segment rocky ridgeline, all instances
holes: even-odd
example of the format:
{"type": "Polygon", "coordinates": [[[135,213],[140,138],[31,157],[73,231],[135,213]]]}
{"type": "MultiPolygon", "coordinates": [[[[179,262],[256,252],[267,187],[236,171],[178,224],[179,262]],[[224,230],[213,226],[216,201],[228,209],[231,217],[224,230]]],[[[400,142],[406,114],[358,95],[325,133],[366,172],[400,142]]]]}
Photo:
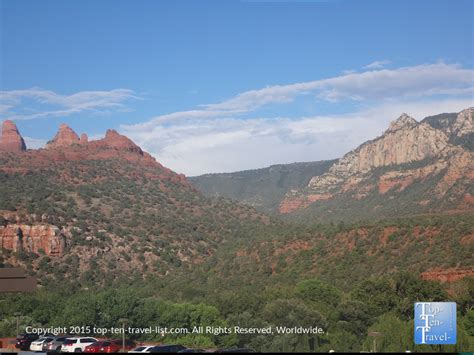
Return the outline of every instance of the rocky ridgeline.
{"type": "MultiPolygon", "coordinates": [[[[402,191],[408,186],[427,177],[442,174],[438,183],[433,192],[434,196],[441,197],[461,179],[474,180],[474,164],[473,153],[464,147],[450,143],[454,137],[461,138],[473,133],[473,107],[459,113],[454,121],[442,129],[435,128],[426,122],[419,122],[406,114],[402,114],[399,118],[392,122],[382,136],[367,142],[342,157],[325,174],[313,177],[306,188],[301,191],[290,191],[280,205],[280,213],[290,213],[299,209],[305,208],[317,201],[326,200],[345,194],[350,194],[351,198],[359,200],[365,198],[370,191],[377,190],[381,195],[393,189],[402,191]],[[398,168],[403,164],[415,163],[424,161],[432,161],[421,168],[398,168]],[[379,177],[376,184],[372,183],[374,177],[373,173],[376,168],[385,168],[386,172],[379,177]]],[[[464,196],[469,200],[469,196],[464,196]]]]}
{"type": "MultiPolygon", "coordinates": [[[[77,148],[84,147],[94,149],[112,149],[126,151],[138,154],[142,156],[147,155],[135,143],[125,136],[119,134],[117,131],[109,129],[103,139],[93,141],[89,141],[87,134],[84,133],[79,137],[75,131],[65,124],[61,124],[59,130],[53,139],[47,143],[45,149],[50,150],[62,150],[70,148],[77,148]]],[[[10,119],[3,122],[0,140],[0,150],[11,152],[20,152],[26,150],[26,146],[23,138],[19,132],[17,127],[10,119]]]]}
{"type": "Polygon", "coordinates": [[[89,141],[88,136],[84,133],[80,136],[66,124],[62,124],[54,138],[46,144],[45,149],[27,150],[24,141],[15,124],[7,119],[3,124],[0,139],[0,152],[17,154],[11,160],[12,164],[6,163],[0,169],[6,172],[19,172],[23,173],[36,168],[45,168],[53,164],[70,161],[102,160],[119,159],[138,165],[152,168],[156,168],[154,176],[163,179],[192,188],[183,174],[177,174],[159,163],[149,154],[145,152],[129,138],[112,129],[108,129],[103,139],[89,141]]]}

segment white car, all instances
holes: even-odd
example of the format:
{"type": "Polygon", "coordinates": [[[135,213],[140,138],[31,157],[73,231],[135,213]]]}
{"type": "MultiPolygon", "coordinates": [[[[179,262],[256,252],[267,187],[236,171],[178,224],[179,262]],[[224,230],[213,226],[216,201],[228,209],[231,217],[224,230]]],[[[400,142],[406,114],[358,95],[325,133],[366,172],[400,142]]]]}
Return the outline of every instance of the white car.
{"type": "Polygon", "coordinates": [[[150,351],[154,346],[152,345],[141,345],[127,352],[130,353],[149,353],[150,351]]]}
{"type": "Polygon", "coordinates": [[[67,338],[64,342],[61,347],[61,352],[84,352],[86,347],[99,340],[96,339],[91,337],[73,337],[71,338],[67,338]]]}
{"type": "Polygon", "coordinates": [[[30,344],[30,351],[42,351],[43,349],[43,343],[51,341],[54,338],[50,337],[40,337],[40,338],[34,341],[30,344]]]}

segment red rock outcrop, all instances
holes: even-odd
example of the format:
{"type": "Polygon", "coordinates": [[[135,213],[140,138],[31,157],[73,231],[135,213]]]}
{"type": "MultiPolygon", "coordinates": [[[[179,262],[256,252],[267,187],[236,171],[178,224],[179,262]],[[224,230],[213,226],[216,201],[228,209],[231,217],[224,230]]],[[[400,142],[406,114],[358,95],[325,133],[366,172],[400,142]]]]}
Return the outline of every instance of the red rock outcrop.
{"type": "Polygon", "coordinates": [[[0,140],[0,150],[3,150],[13,152],[23,151],[26,150],[26,145],[22,137],[19,132],[17,127],[13,121],[9,120],[5,120],[2,125],[2,130],[0,140]]]}
{"type": "Polygon", "coordinates": [[[438,281],[443,283],[447,283],[456,281],[466,277],[474,277],[474,269],[447,269],[445,270],[435,270],[424,272],[421,275],[422,279],[427,280],[431,280],[438,281]]]}
{"type": "Polygon", "coordinates": [[[308,207],[311,204],[317,201],[322,201],[331,199],[333,196],[330,194],[312,194],[307,196],[287,196],[280,204],[279,208],[279,212],[283,214],[290,213],[295,210],[308,207]]]}
{"type": "Polygon", "coordinates": [[[46,148],[55,148],[68,147],[74,144],[79,144],[80,138],[69,126],[65,124],[61,124],[58,132],[55,137],[51,141],[47,143],[46,148]]]}
{"type": "Polygon", "coordinates": [[[83,133],[82,133],[80,137],[79,143],[81,144],[85,144],[88,143],[88,138],[87,134],[83,133]]]}
{"type": "Polygon", "coordinates": [[[58,256],[63,255],[66,244],[66,238],[61,232],[59,228],[55,226],[43,223],[31,225],[13,223],[15,224],[8,224],[5,226],[0,226],[0,249],[3,248],[15,251],[17,252],[22,251],[30,252],[38,254],[42,250],[46,254],[52,256],[58,256]]]}
{"type": "Polygon", "coordinates": [[[121,135],[116,131],[112,129],[108,129],[106,133],[105,137],[101,140],[90,142],[93,146],[101,148],[109,148],[136,153],[143,155],[142,149],[138,146],[131,140],[128,137],[121,135]]]}
{"type": "MultiPolygon", "coordinates": [[[[195,189],[183,174],[178,174],[163,166],[158,162],[149,154],[145,152],[137,145],[133,141],[114,130],[108,130],[104,138],[97,140],[89,141],[86,134],[82,134],[80,138],[68,125],[62,124],[54,139],[47,144],[46,149],[32,150],[27,151],[0,166],[0,171],[7,173],[23,173],[40,168],[49,168],[55,165],[65,162],[74,162],[97,160],[95,161],[108,160],[119,160],[139,166],[150,168],[146,174],[148,179],[158,179],[163,181],[167,181],[184,186],[193,190],[195,189]]],[[[65,179],[74,179],[74,176],[69,177],[65,176],[65,179]]],[[[126,173],[132,174],[135,173],[130,171],[126,173]]]]}

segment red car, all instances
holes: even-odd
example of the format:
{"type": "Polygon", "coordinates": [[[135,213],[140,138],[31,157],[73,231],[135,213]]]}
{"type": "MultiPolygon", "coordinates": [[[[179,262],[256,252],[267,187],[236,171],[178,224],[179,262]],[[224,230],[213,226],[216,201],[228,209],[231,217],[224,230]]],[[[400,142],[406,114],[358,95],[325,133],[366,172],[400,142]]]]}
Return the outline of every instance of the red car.
{"type": "MultiPolygon", "coordinates": [[[[122,340],[119,339],[115,340],[108,340],[98,341],[86,347],[85,350],[86,353],[115,353],[119,352],[122,348],[122,340]]],[[[125,350],[129,350],[133,349],[136,345],[136,343],[130,340],[125,340],[125,350]]]]}

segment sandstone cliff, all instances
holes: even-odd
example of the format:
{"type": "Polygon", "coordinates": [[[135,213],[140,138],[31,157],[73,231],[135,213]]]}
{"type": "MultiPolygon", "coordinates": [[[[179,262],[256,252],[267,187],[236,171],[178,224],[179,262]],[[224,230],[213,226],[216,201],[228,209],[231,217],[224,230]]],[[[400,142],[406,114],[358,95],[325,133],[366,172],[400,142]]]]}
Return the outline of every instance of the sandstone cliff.
{"type": "Polygon", "coordinates": [[[5,120],[2,125],[2,128],[0,140],[0,150],[3,150],[13,152],[23,151],[26,150],[26,146],[24,140],[20,134],[15,124],[10,120],[5,120]]]}
{"type": "Polygon", "coordinates": [[[29,224],[21,224],[13,223],[0,226],[0,248],[8,249],[17,252],[23,251],[38,254],[42,251],[47,255],[54,256],[62,256],[66,247],[66,234],[57,227],[49,224],[41,223],[31,225],[29,224]]]}
{"type": "MultiPolygon", "coordinates": [[[[474,110],[470,108],[459,113],[446,129],[437,129],[426,122],[419,123],[407,114],[403,114],[391,124],[382,136],[367,142],[342,157],[325,174],[313,177],[305,189],[296,191],[290,191],[280,205],[280,213],[286,213],[305,208],[317,201],[324,201],[344,196],[354,200],[361,200],[372,194],[384,195],[388,192],[401,192],[411,185],[428,181],[435,184],[431,189],[430,199],[440,199],[449,192],[457,194],[460,200],[471,194],[469,189],[474,179],[474,154],[463,146],[452,143],[452,136],[460,137],[471,134],[473,130],[472,118],[474,110]],[[458,191],[452,190],[455,185],[458,191]]],[[[420,205],[426,204],[427,200],[415,195],[410,197],[420,205]]]]}

